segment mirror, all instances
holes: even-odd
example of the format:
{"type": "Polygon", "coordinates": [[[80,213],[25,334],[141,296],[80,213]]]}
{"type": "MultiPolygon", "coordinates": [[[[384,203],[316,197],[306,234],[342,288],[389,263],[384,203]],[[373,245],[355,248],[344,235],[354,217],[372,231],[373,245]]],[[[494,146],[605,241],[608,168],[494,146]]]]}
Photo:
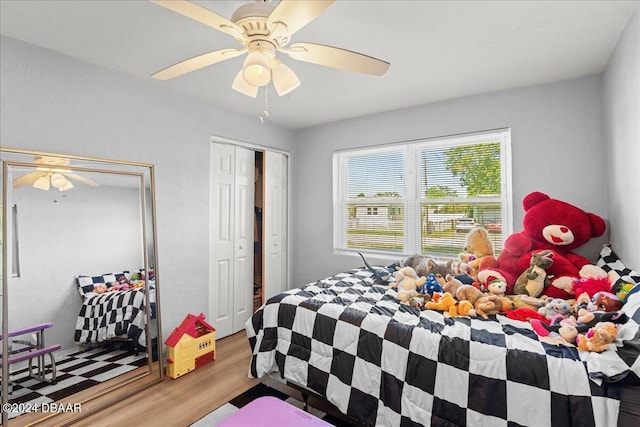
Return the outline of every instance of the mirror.
{"type": "Polygon", "coordinates": [[[45,421],[66,422],[85,416],[163,379],[153,165],[1,148],[0,159],[2,166],[1,234],[2,327],[1,370],[2,425],[29,425],[45,421]]]}

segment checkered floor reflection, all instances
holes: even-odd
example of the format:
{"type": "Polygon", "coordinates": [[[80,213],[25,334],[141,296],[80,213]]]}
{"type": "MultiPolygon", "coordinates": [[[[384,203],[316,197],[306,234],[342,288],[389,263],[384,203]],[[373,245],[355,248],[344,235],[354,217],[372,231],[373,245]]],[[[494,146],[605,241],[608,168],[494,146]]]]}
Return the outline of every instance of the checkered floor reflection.
{"type": "MultiPolygon", "coordinates": [[[[33,379],[28,376],[28,368],[12,369],[10,376],[12,382],[9,403],[48,403],[57,401],[78,392],[133,370],[147,363],[146,353],[142,352],[137,355],[130,350],[116,350],[97,348],[69,354],[56,360],[57,376],[55,384],[50,384],[33,379]]],[[[9,414],[10,418],[17,417],[20,413],[13,412],[9,414]]]]}

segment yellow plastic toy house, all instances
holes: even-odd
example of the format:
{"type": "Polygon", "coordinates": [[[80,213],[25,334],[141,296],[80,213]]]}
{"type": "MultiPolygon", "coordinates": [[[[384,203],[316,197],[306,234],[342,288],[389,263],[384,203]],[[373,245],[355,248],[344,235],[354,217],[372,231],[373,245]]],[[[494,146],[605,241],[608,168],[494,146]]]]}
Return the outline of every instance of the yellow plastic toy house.
{"type": "Polygon", "coordinates": [[[175,379],[206,364],[215,360],[215,329],[205,321],[205,315],[201,313],[198,317],[189,313],[182,322],[172,333],[165,342],[167,346],[167,375],[175,379]]]}

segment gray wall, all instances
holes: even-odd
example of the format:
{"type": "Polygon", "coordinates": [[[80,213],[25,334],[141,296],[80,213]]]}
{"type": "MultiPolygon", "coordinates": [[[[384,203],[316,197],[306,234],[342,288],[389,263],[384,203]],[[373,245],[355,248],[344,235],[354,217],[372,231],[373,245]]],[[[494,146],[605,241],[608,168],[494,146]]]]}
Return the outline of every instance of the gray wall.
{"type": "Polygon", "coordinates": [[[158,261],[162,303],[163,336],[167,336],[188,313],[208,313],[208,293],[210,136],[217,135],[288,151],[293,150],[294,132],[267,123],[261,124],[256,118],[232,113],[168,91],[151,81],[145,82],[109,71],[6,37],[0,37],[1,146],[152,163],[155,164],[159,255],[158,261]]]}
{"type": "Polygon", "coordinates": [[[295,151],[293,200],[293,281],[294,285],[305,283],[336,272],[363,265],[358,256],[333,254],[332,243],[332,154],[334,150],[507,127],[511,128],[512,136],[514,223],[515,231],[521,231],[522,215],[521,201],[526,194],[535,190],[544,192],[555,198],[564,200],[607,218],[606,183],[608,170],[603,159],[605,149],[601,101],[601,77],[597,75],[548,84],[528,87],[464,98],[324,125],[299,131],[295,151]]]}
{"type": "Polygon", "coordinates": [[[603,77],[603,86],[606,151],[606,166],[608,177],[606,191],[611,230],[611,241],[613,249],[629,267],[640,271],[640,178],[638,171],[640,164],[640,7],[635,13],[622,34],[617,46],[609,61],[603,77]]]}

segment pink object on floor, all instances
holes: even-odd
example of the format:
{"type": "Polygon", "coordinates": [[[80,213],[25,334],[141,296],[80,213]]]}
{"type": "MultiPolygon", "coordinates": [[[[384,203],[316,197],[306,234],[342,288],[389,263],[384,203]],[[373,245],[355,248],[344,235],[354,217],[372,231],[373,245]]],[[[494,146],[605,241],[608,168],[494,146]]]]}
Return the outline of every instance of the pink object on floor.
{"type": "Polygon", "coordinates": [[[332,425],[280,399],[269,396],[265,396],[254,400],[218,424],[218,427],[257,427],[286,426],[299,427],[303,426],[312,427],[326,427],[332,425]]]}

